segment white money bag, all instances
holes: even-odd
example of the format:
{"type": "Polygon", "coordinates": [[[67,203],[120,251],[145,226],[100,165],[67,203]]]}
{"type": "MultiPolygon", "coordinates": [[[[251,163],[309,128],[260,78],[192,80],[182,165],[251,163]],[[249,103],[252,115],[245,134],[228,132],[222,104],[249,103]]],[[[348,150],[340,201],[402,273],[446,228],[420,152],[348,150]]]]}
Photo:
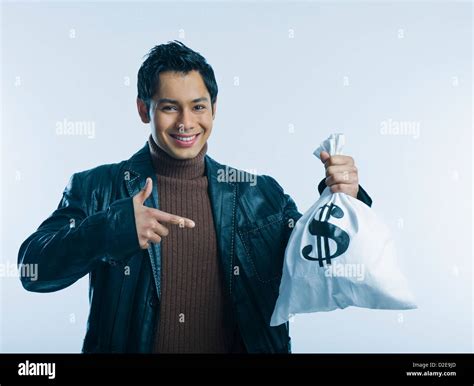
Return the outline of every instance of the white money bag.
{"type": "MultiPolygon", "coordinates": [[[[343,309],[349,306],[354,306],[375,309],[410,309],[417,308],[404,276],[396,265],[396,252],[389,230],[377,217],[374,211],[364,203],[357,199],[344,193],[332,193],[327,186],[317,201],[296,223],[286,247],[282,277],[279,289],[279,294],[270,323],[272,327],[286,322],[293,314],[343,309]]],[[[344,134],[333,134],[313,152],[319,159],[320,151],[326,151],[331,155],[341,154],[344,141],[344,134]]]]}

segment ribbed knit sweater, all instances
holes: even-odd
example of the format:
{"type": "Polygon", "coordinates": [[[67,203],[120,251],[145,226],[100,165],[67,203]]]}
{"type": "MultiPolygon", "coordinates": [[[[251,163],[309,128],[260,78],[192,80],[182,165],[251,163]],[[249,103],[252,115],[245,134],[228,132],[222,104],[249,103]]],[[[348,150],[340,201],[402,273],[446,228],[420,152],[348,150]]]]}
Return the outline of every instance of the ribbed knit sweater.
{"type": "Polygon", "coordinates": [[[225,317],[227,310],[220,264],[218,260],[216,235],[208,190],[208,181],[206,176],[204,159],[207,149],[207,142],[196,158],[185,160],[175,159],[159,148],[150,134],[148,142],[154,168],[157,178],[159,205],[160,210],[185,217],[194,221],[196,226],[191,229],[165,224],[169,230],[169,235],[161,239],[161,287],[160,310],[154,347],[154,353],[213,353],[240,352],[244,350],[233,319],[230,323],[225,317]]]}

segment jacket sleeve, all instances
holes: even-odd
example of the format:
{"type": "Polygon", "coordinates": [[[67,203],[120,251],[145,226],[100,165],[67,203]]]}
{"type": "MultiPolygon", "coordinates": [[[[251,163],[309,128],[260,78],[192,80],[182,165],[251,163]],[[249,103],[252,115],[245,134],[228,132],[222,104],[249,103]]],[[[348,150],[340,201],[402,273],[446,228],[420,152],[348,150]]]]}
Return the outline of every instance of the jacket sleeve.
{"type": "MultiPolygon", "coordinates": [[[[363,202],[370,207],[371,207],[372,203],[372,199],[371,198],[363,188],[359,185],[359,190],[356,198],[363,202]]],[[[325,182],[325,178],[319,183],[318,188],[320,195],[323,191],[327,186],[325,182]]]]}
{"type": "Polygon", "coordinates": [[[18,262],[22,273],[32,271],[26,268],[35,263],[37,275],[33,276],[20,275],[20,279],[25,289],[36,292],[51,292],[65,288],[87,274],[103,261],[108,262],[125,259],[140,250],[136,231],[132,197],[121,199],[114,202],[105,210],[88,215],[87,205],[84,201],[81,177],[79,173],[72,176],[57,209],[39,227],[36,231],[23,242],[19,249],[18,262]]]}

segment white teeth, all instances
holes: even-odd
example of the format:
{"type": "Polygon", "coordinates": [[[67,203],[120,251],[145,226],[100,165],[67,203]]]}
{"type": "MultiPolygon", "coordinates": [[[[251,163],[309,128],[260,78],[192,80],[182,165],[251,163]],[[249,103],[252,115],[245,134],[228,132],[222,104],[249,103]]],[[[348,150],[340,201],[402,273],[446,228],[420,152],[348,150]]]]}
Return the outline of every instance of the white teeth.
{"type": "Polygon", "coordinates": [[[193,140],[196,136],[195,134],[194,136],[190,137],[184,137],[176,136],[175,138],[181,141],[188,142],[193,140]]]}

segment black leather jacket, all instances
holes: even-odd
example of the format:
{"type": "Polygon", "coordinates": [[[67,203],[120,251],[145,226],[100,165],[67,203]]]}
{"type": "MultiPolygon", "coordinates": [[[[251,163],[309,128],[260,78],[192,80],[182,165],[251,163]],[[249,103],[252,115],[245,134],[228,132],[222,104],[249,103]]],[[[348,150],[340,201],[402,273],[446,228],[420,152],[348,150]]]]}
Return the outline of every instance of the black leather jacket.
{"type": "MultiPolygon", "coordinates": [[[[147,251],[140,249],[136,232],[132,198],[143,187],[147,176],[153,179],[154,191],[144,204],[158,209],[157,183],[147,144],[127,161],[101,166],[74,174],[65,189],[59,206],[19,248],[18,264],[38,264],[38,276],[35,282],[26,277],[21,278],[24,289],[36,292],[53,292],[69,286],[88,273],[90,281],[90,312],[82,352],[151,352],[159,310],[161,266],[160,244],[151,244],[147,251]]],[[[248,182],[226,182],[218,179],[218,170],[232,170],[205,156],[206,170],[218,244],[218,253],[224,275],[225,287],[243,341],[249,353],[287,353],[291,351],[288,323],[270,328],[269,323],[278,294],[285,248],[292,229],[290,224],[297,221],[301,215],[292,199],[286,194],[274,179],[268,176],[258,176],[255,185],[248,182]]],[[[358,198],[370,205],[372,201],[361,188],[358,198]]],[[[322,180],[319,190],[325,187],[322,180]]]]}

